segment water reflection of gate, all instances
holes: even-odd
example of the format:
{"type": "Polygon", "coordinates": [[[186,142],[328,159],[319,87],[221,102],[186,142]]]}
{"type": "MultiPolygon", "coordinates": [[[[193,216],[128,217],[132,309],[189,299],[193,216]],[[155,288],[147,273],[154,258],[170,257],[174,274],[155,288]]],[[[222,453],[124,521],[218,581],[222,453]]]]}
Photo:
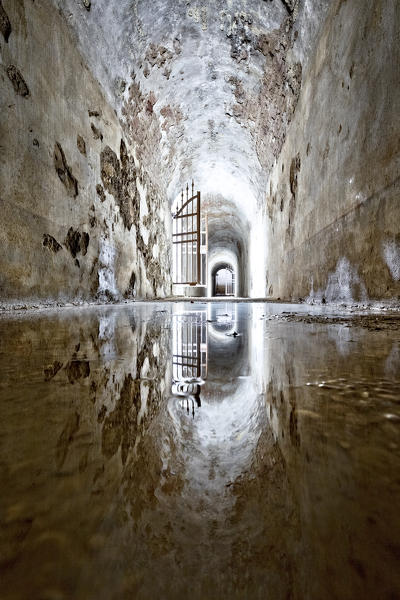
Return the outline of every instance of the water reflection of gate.
{"type": "Polygon", "coordinates": [[[207,315],[205,310],[174,316],[173,339],[173,381],[172,390],[174,394],[181,397],[181,408],[191,409],[194,417],[195,404],[199,407],[201,406],[200,393],[201,386],[207,376],[207,315]]]}
{"type": "Polygon", "coordinates": [[[190,381],[198,379],[205,379],[207,375],[207,320],[206,311],[200,311],[187,314],[176,315],[174,319],[173,340],[173,375],[174,381],[190,381]]]}

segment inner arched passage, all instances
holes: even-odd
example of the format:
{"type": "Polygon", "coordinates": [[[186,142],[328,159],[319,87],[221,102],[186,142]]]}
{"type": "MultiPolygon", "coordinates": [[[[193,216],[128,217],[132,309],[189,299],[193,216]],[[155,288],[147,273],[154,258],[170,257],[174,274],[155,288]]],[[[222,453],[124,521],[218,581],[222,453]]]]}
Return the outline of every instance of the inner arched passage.
{"type": "Polygon", "coordinates": [[[228,263],[224,262],[222,263],[217,263],[213,268],[211,274],[211,296],[236,296],[236,283],[237,275],[233,266],[228,263]]]}
{"type": "Polygon", "coordinates": [[[250,271],[249,258],[249,224],[246,217],[236,203],[220,195],[205,194],[204,207],[207,215],[208,229],[208,270],[207,287],[209,296],[215,296],[215,275],[219,269],[227,267],[235,274],[235,296],[244,297],[249,296],[249,275],[250,271]]]}

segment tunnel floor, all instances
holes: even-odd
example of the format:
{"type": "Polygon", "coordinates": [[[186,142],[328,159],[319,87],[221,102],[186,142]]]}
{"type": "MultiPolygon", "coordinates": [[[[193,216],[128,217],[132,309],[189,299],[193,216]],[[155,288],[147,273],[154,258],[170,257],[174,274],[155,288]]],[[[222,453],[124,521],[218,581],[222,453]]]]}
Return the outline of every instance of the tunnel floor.
{"type": "Polygon", "coordinates": [[[224,599],[400,599],[400,314],[353,313],[303,305],[182,302],[68,309],[0,318],[0,598],[4,599],[224,599]]]}

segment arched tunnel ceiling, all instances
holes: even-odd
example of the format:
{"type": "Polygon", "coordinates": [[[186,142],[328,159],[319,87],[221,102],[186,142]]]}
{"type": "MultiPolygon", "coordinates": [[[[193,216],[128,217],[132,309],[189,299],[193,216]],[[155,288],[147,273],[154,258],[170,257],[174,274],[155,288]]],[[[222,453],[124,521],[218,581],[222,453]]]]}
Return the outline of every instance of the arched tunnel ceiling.
{"type": "Polygon", "coordinates": [[[249,224],[241,210],[238,210],[235,203],[222,196],[216,195],[206,194],[203,202],[208,218],[208,240],[209,248],[211,252],[217,248],[227,250],[236,256],[238,260],[242,259],[246,246],[246,241],[249,235],[249,224]]]}
{"type": "Polygon", "coordinates": [[[302,78],[329,5],[326,0],[122,0],[115,2],[104,0],[53,0],[64,14],[79,49],[90,70],[96,76],[120,119],[127,139],[134,147],[139,161],[171,205],[188,180],[195,179],[195,189],[201,191],[209,222],[209,260],[230,256],[238,263],[241,295],[247,295],[256,280],[262,286],[263,258],[251,255],[251,240],[261,233],[249,230],[256,225],[258,209],[265,200],[269,173],[280,151],[300,93],[302,78]],[[249,275],[249,260],[259,274],[255,279],[249,275]]]}
{"type": "Polygon", "coordinates": [[[301,77],[329,3],[324,0],[203,0],[199,2],[186,0],[121,0],[112,3],[107,0],[54,0],[69,24],[81,53],[125,125],[128,137],[136,143],[141,160],[168,193],[171,202],[182,184],[193,177],[197,188],[216,197],[220,194],[235,204],[249,219],[257,202],[262,200],[268,173],[285,138],[285,129],[295,107],[301,84],[301,77]]]}

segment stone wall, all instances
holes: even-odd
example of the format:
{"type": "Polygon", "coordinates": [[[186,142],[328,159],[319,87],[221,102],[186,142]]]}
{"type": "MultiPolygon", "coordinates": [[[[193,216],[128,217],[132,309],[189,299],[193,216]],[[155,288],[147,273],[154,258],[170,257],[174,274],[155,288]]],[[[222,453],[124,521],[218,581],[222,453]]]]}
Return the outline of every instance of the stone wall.
{"type": "Polygon", "coordinates": [[[397,299],[400,295],[400,207],[399,200],[400,78],[399,64],[400,4],[394,0],[356,0],[349,2],[340,0],[333,2],[313,58],[303,76],[299,101],[283,147],[270,176],[265,207],[267,219],[267,261],[266,288],[270,297],[290,299],[307,298],[311,300],[341,302],[364,301],[376,299],[397,299]]]}
{"type": "Polygon", "coordinates": [[[4,0],[0,2],[1,148],[0,173],[0,301],[5,303],[22,302],[53,302],[105,300],[118,300],[124,298],[162,296],[170,293],[169,213],[163,192],[152,181],[144,164],[140,163],[128,132],[124,132],[114,109],[106,100],[99,84],[90,73],[76,47],[64,17],[54,7],[50,0],[35,3],[25,0],[4,0]]]}

